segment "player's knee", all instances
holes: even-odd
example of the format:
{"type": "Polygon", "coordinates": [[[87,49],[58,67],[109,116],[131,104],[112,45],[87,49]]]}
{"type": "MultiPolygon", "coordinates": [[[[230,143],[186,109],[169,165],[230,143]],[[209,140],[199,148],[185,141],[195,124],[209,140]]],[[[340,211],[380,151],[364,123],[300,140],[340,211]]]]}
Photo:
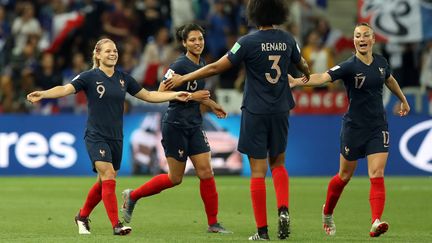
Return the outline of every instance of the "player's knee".
{"type": "Polygon", "coordinates": [[[114,170],[110,170],[106,171],[103,171],[99,172],[101,180],[103,181],[104,180],[115,180],[116,176],[116,174],[114,170]]]}
{"type": "Polygon", "coordinates": [[[169,178],[173,185],[175,186],[181,184],[182,182],[183,177],[181,176],[170,175],[169,178]]]}
{"type": "Polygon", "coordinates": [[[371,169],[369,170],[369,174],[370,178],[372,178],[383,177],[384,175],[384,170],[383,168],[380,168],[376,169],[371,169]]]}
{"type": "Polygon", "coordinates": [[[344,182],[348,182],[351,178],[353,175],[353,173],[341,171],[339,174],[339,176],[344,182]]]}
{"type": "Polygon", "coordinates": [[[197,175],[199,179],[208,179],[212,177],[213,177],[213,172],[211,168],[210,167],[208,168],[202,168],[198,170],[196,170],[197,175]]]}

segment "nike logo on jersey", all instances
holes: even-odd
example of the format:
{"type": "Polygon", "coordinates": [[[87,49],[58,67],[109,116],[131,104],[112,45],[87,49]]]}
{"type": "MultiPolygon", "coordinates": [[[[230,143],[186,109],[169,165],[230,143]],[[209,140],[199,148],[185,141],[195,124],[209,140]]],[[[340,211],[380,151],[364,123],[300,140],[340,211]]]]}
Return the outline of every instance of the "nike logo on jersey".
{"type": "Polygon", "coordinates": [[[97,85],[102,84],[104,83],[102,82],[96,82],[97,85]]]}
{"type": "Polygon", "coordinates": [[[350,150],[347,146],[344,147],[345,153],[345,155],[348,155],[350,150]]]}

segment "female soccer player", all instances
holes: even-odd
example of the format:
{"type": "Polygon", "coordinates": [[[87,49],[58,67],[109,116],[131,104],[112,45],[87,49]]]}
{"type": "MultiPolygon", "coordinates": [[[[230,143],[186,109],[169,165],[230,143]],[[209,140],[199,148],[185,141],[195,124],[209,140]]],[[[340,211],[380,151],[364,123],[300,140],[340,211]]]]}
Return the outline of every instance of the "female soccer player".
{"type": "Polygon", "coordinates": [[[115,191],[116,183],[115,179],[120,166],[122,155],[123,131],[123,117],[124,103],[126,92],[142,100],[150,102],[163,102],[175,99],[182,101],[188,101],[190,94],[186,92],[150,92],[144,89],[128,74],[114,70],[118,59],[118,54],[115,43],[109,39],[101,39],[96,43],[93,53],[93,68],[78,75],[68,84],[43,91],[36,91],[28,94],[27,99],[33,103],[42,99],[63,97],[83,90],[86,94],[88,101],[88,117],[85,135],[86,146],[93,165],[93,169],[97,174],[97,181],[90,190],[84,205],[75,218],[79,234],[90,234],[89,215],[98,203],[102,200],[113,228],[114,235],[126,235],[130,233],[131,227],[123,226],[118,217],[118,209],[115,191]]]}
{"type": "MultiPolygon", "coordinates": [[[[200,191],[207,215],[208,227],[208,232],[219,233],[230,233],[219,224],[217,219],[218,209],[218,195],[212,169],[210,162],[211,161],[210,148],[204,131],[202,127],[202,116],[200,110],[200,103],[210,107],[218,118],[226,118],[226,113],[220,105],[209,99],[209,92],[203,90],[204,86],[204,80],[197,79],[181,86],[175,89],[192,92],[191,101],[184,103],[173,101],[169,103],[169,107],[163,118],[162,129],[162,141],[169,168],[168,174],[161,174],[154,177],[140,187],[134,190],[128,189],[123,191],[124,204],[123,205],[123,215],[125,222],[130,222],[136,202],[141,198],[150,196],[172,187],[180,184],[184,175],[187,157],[190,158],[195,168],[197,176],[200,180],[200,191]]],[[[165,78],[169,77],[173,72],[183,74],[189,73],[194,71],[205,65],[204,60],[200,57],[204,47],[204,30],[199,25],[193,24],[188,24],[178,29],[176,35],[177,39],[183,46],[186,50],[186,54],[179,57],[170,67],[165,76],[165,78]]],[[[166,91],[165,85],[162,81],[158,91],[166,91]]]]}
{"type": "Polygon", "coordinates": [[[301,56],[298,46],[293,38],[289,33],[275,28],[274,25],[282,24],[286,19],[288,12],[287,3],[283,0],[250,0],[247,6],[247,13],[249,21],[254,22],[257,26],[258,30],[239,39],[227,54],[214,63],[208,65],[196,71],[182,76],[178,75],[173,75],[172,79],[166,81],[166,88],[175,87],[185,82],[210,76],[225,71],[233,65],[237,65],[244,61],[246,69],[246,78],[242,109],[241,125],[238,150],[248,155],[251,171],[250,189],[253,209],[258,232],[250,237],[249,240],[269,240],[266,208],[266,193],[265,178],[269,162],[276,194],[279,220],[278,238],[285,239],[290,235],[289,200],[288,174],[285,165],[285,153],[287,144],[289,111],[295,106],[288,82],[288,65],[294,63],[307,78],[309,74],[309,69],[305,61],[301,56]]]}
{"type": "MultiPolygon", "coordinates": [[[[322,221],[325,233],[329,235],[335,235],[336,227],[333,218],[333,211],[345,186],[353,175],[356,168],[358,159],[367,157],[368,165],[368,172],[371,184],[369,200],[372,214],[372,225],[370,231],[370,237],[377,237],[387,231],[389,226],[387,222],[382,222],[381,217],[383,212],[385,200],[384,171],[388,156],[389,140],[388,126],[382,100],[383,83],[398,97],[401,102],[399,114],[404,117],[410,111],[410,107],[397,82],[392,75],[389,65],[383,57],[372,52],[375,39],[373,30],[367,23],[362,23],[355,26],[354,33],[355,55],[324,73],[311,75],[307,85],[320,85],[326,82],[342,79],[346,88],[350,104],[348,112],[344,115],[340,141],[340,170],[329,182],[326,201],[323,207],[322,221]]],[[[291,86],[305,85],[302,79],[290,79],[291,86]]]]}

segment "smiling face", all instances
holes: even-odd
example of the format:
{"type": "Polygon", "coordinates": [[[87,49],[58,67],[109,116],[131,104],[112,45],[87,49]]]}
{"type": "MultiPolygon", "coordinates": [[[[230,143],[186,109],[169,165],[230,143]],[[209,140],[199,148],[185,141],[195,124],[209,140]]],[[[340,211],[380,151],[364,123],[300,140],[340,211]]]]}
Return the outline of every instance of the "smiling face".
{"type": "Polygon", "coordinates": [[[111,68],[115,66],[117,62],[118,58],[118,52],[116,46],[113,42],[109,41],[108,42],[101,44],[101,48],[100,49],[98,53],[97,51],[96,58],[99,60],[100,66],[103,66],[111,68]]]}
{"type": "Polygon", "coordinates": [[[358,53],[362,55],[365,55],[369,53],[372,53],[373,44],[375,43],[375,38],[373,30],[369,27],[364,25],[360,25],[355,28],[354,33],[354,43],[357,54],[358,53]]]}
{"type": "Polygon", "coordinates": [[[187,52],[195,56],[199,56],[203,52],[204,46],[204,38],[202,32],[197,30],[193,30],[189,32],[186,40],[184,41],[183,42],[183,46],[186,48],[187,52]]]}

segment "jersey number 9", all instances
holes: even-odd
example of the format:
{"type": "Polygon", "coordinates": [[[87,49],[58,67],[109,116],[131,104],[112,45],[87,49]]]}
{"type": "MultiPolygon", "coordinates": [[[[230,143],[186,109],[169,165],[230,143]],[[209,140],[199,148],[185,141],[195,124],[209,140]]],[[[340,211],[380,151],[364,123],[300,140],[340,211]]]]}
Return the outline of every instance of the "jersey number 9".
{"type": "Polygon", "coordinates": [[[97,93],[99,94],[99,98],[102,98],[105,92],[105,87],[102,85],[98,85],[96,88],[97,93]]]}

